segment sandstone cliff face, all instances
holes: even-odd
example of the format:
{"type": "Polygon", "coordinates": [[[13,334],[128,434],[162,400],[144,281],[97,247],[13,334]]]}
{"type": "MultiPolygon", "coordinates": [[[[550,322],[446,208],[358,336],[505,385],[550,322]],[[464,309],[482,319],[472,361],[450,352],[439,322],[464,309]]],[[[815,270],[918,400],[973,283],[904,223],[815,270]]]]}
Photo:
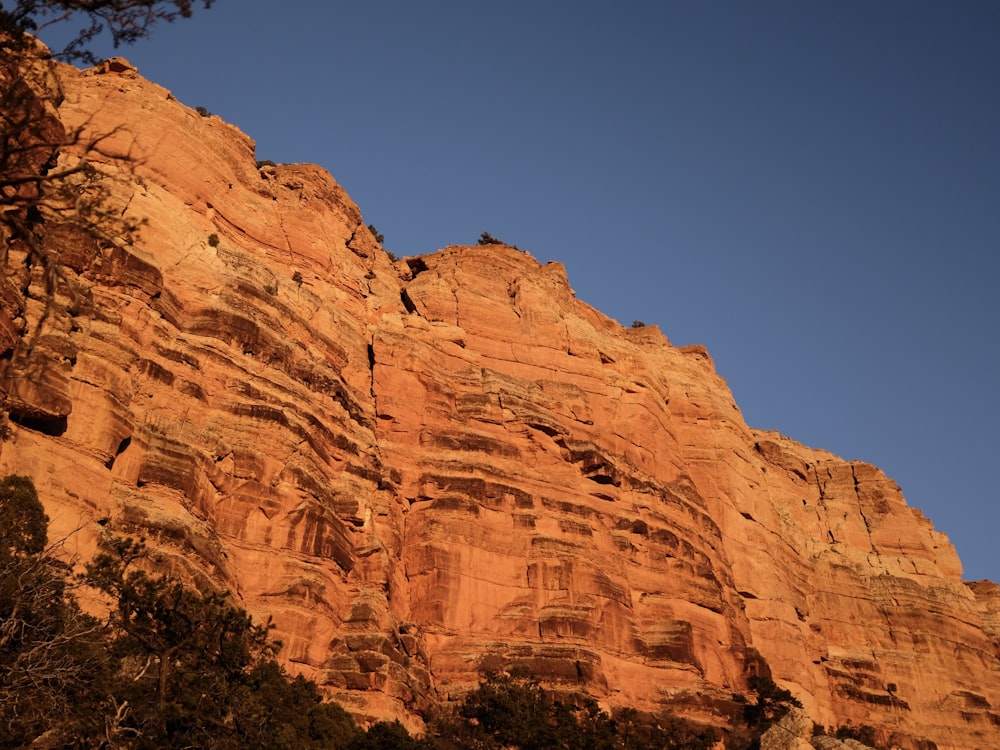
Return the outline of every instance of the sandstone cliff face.
{"type": "MultiPolygon", "coordinates": [[[[100,242],[50,221],[44,241],[61,249],[76,295],[4,372],[12,437],[0,445],[0,471],[32,475],[68,555],[85,560],[107,530],[144,534],[169,553],[176,571],[230,587],[259,619],[273,615],[285,659],[361,716],[415,718],[427,705],[467,689],[484,669],[523,665],[557,688],[588,690],[605,704],[669,710],[724,725],[750,673],[769,670],[822,725],[870,724],[901,747],[1000,748],[1000,591],[988,582],[965,585],[954,549],[879,470],[748,427],[704,348],[674,348],[656,327],[626,329],[574,298],[563,267],[502,246],[457,247],[392,263],[365,227],[359,210],[329,175],[314,166],[256,166],[252,141],[216,117],[201,117],[120,63],[82,73],[65,67],[63,121],[105,134],[124,124],[105,144],[133,156],[134,174],[110,158],[98,167],[117,178],[114,197],[126,215],[146,221],[136,242],[100,242]]],[[[38,272],[4,281],[2,329],[10,353],[42,312],[38,272]]]]}

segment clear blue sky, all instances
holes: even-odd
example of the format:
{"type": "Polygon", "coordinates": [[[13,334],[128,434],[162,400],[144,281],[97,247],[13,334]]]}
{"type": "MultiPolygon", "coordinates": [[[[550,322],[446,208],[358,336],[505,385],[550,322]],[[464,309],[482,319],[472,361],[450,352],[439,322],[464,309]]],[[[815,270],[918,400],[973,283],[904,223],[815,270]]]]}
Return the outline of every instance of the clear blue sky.
{"type": "Polygon", "coordinates": [[[485,230],[545,260],[564,261],[577,296],[626,325],[635,319],[658,324],[675,344],[706,344],[750,423],[882,468],[957,546],[968,577],[1000,580],[998,469],[1000,465],[1000,293],[1000,2],[898,0],[821,2],[506,0],[312,2],[308,1],[218,0],[216,6],[122,51],[145,76],[234,123],[258,142],[258,159],[318,163],[335,175],[399,256],[433,251],[448,244],[473,243],[485,230]]]}

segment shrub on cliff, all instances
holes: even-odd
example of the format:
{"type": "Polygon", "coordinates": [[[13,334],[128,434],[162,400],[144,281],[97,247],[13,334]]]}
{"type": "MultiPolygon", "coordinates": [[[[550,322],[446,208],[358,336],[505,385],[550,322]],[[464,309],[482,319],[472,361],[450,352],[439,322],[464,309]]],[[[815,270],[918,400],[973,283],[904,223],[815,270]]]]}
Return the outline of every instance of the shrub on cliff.
{"type": "Polygon", "coordinates": [[[500,245],[512,248],[512,249],[519,250],[519,248],[515,245],[510,244],[494,236],[487,232],[482,232],[476,244],[481,246],[488,245],[500,245]]]}
{"type": "Polygon", "coordinates": [[[857,725],[849,722],[834,729],[827,732],[840,740],[852,739],[872,748],[880,747],[876,741],[876,733],[875,728],[867,724],[857,725]]]}
{"type": "Polygon", "coordinates": [[[751,727],[758,727],[764,725],[769,725],[779,719],[793,707],[801,708],[802,704],[790,691],[778,687],[770,677],[766,676],[754,675],[748,679],[748,685],[754,695],[754,700],[744,706],[743,715],[744,721],[751,727]]]}
{"type": "Polygon", "coordinates": [[[734,726],[727,740],[727,747],[731,750],[759,750],[761,743],[761,737],[793,707],[802,708],[802,704],[790,691],[778,687],[768,675],[754,675],[749,678],[748,683],[751,693],[750,697],[735,693],[732,698],[737,705],[742,705],[742,712],[734,718],[734,726]]]}
{"type": "Polygon", "coordinates": [[[493,236],[487,232],[482,232],[477,242],[477,244],[481,246],[486,245],[501,245],[505,244],[503,241],[493,236]]]}

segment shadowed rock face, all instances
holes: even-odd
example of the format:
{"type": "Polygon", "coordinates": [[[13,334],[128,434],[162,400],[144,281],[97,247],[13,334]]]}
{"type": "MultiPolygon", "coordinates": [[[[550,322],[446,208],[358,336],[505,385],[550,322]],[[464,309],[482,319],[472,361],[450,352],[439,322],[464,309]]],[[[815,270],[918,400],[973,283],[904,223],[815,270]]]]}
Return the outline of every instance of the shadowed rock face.
{"type": "MultiPolygon", "coordinates": [[[[1000,747],[1000,592],[991,582],[963,583],[955,550],[879,470],[748,427],[704,348],[674,348],[656,327],[626,329],[574,298],[563,267],[502,246],[455,247],[393,264],[368,232],[357,207],[323,169],[304,165],[256,166],[251,140],[216,117],[201,117],[122,64],[82,73],[64,67],[64,122],[104,133],[125,124],[107,143],[135,157],[133,174],[111,159],[97,166],[118,179],[114,193],[127,215],[147,221],[136,244],[98,242],[53,224],[45,240],[63,252],[80,308],[51,318],[29,353],[6,360],[12,437],[0,446],[0,470],[32,475],[67,554],[86,560],[106,530],[143,534],[162,548],[176,571],[231,588],[255,617],[273,616],[284,659],[360,716],[415,718],[427,705],[465,691],[485,669],[522,665],[560,690],[586,689],[606,704],[670,710],[725,725],[750,673],[769,671],[821,725],[871,724],[902,747],[1000,747]]],[[[4,279],[0,329],[23,338],[41,311],[40,288],[26,277],[4,279]]]]}

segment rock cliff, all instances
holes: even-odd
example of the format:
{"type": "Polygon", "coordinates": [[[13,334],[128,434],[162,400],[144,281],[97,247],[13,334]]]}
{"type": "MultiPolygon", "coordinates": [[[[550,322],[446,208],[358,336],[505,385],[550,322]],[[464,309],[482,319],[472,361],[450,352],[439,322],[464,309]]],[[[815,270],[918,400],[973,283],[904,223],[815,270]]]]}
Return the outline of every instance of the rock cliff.
{"type": "Polygon", "coordinates": [[[674,347],[656,327],[625,328],[575,298],[563,267],[503,246],[456,247],[395,262],[379,247],[349,196],[325,171],[311,165],[257,165],[252,140],[217,117],[198,115],[120,60],[86,71],[62,68],[62,122],[105,137],[101,153],[128,153],[128,163],[93,153],[90,160],[110,180],[114,210],[143,223],[135,241],[100,241],[54,219],[43,224],[43,242],[61,254],[67,277],[58,309],[35,334],[45,296],[39,268],[21,268],[3,281],[1,316],[8,437],[0,446],[0,471],[32,476],[69,558],[86,560],[107,531],[143,534],[164,551],[175,571],[230,587],[257,618],[273,616],[284,659],[361,717],[402,717],[415,727],[422,709],[467,689],[485,669],[524,666],[557,689],[586,689],[604,704],[670,711],[724,726],[749,675],[766,672],[798,697],[815,723],[873,725],[882,741],[906,748],[1000,748],[1000,591],[992,582],[964,583],[955,550],[878,469],[748,427],[703,347],[674,347]]]}

